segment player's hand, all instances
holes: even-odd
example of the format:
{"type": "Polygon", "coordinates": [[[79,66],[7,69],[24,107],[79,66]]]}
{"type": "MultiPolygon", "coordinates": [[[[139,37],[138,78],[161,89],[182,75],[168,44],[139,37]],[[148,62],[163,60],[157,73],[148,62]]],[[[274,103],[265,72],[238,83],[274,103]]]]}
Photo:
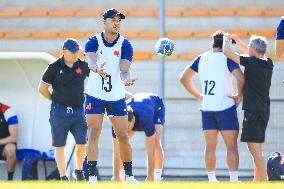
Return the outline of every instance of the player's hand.
{"type": "Polygon", "coordinates": [[[197,98],[198,101],[203,101],[203,95],[201,93],[197,98]]]}
{"type": "Polygon", "coordinates": [[[133,85],[136,80],[138,80],[138,78],[134,78],[132,79],[128,79],[123,81],[125,86],[129,86],[133,85]]]}
{"type": "Polygon", "coordinates": [[[234,41],[239,42],[240,41],[240,37],[239,39],[238,35],[232,34],[231,37],[231,39],[236,40],[234,41]]]}
{"type": "Polygon", "coordinates": [[[235,102],[235,104],[237,108],[240,104],[242,100],[242,97],[237,94],[234,95],[229,97],[232,98],[235,102]]]}
{"type": "Polygon", "coordinates": [[[102,78],[106,79],[106,74],[108,73],[105,72],[105,68],[104,67],[106,64],[106,62],[105,62],[99,66],[96,70],[96,73],[100,75],[102,78]]]}

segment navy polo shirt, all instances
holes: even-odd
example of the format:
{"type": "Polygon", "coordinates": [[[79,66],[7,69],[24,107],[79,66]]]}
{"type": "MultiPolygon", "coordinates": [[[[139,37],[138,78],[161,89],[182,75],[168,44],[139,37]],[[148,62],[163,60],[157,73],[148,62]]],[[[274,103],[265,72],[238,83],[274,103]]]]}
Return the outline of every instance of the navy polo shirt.
{"type": "Polygon", "coordinates": [[[83,60],[79,59],[74,63],[72,69],[65,64],[63,56],[54,62],[50,64],[45,71],[42,77],[42,81],[51,85],[53,89],[52,96],[51,95],[52,100],[62,105],[70,107],[79,107],[83,105],[84,101],[84,82],[90,71],[87,62],[83,60]]]}

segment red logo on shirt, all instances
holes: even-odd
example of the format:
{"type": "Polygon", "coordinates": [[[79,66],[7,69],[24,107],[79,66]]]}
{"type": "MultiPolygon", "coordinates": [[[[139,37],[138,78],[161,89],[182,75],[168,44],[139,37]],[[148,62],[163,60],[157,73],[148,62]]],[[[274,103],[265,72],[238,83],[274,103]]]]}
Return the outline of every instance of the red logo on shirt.
{"type": "Polygon", "coordinates": [[[93,109],[92,108],[92,106],[90,102],[87,106],[86,104],[86,109],[89,110],[93,109]]]}
{"type": "Polygon", "coordinates": [[[119,57],[119,53],[120,55],[119,50],[115,50],[114,53],[115,56],[119,57]]]}
{"type": "Polygon", "coordinates": [[[76,73],[81,75],[82,74],[82,70],[79,66],[76,70],[76,73]]]}

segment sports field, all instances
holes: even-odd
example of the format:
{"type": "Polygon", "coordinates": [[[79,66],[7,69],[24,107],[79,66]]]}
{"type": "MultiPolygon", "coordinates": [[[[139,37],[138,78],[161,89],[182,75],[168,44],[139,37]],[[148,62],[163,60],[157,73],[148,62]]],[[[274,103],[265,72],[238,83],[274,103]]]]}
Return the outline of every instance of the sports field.
{"type": "Polygon", "coordinates": [[[15,182],[7,183],[9,182],[4,182],[0,184],[0,189],[85,189],[89,188],[104,189],[176,189],[218,189],[279,189],[284,187],[284,182],[280,182],[258,183],[246,182],[232,183],[226,182],[210,184],[207,182],[165,182],[156,184],[146,183],[136,185],[130,184],[123,184],[117,183],[103,182],[93,185],[89,185],[86,183],[76,183],[72,182],[68,183],[52,182],[15,182]]]}

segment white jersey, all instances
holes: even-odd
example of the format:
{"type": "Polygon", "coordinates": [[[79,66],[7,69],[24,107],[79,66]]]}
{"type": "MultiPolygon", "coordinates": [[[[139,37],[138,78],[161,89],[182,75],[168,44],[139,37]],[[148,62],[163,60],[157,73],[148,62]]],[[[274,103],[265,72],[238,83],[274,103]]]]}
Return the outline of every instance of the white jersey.
{"type": "Polygon", "coordinates": [[[235,104],[233,99],[228,96],[233,96],[233,83],[232,76],[228,68],[227,63],[227,57],[221,52],[214,52],[210,51],[201,55],[198,66],[198,71],[201,84],[202,88],[203,100],[201,106],[201,111],[221,111],[227,109],[235,104]]]}
{"type": "Polygon", "coordinates": [[[124,36],[120,36],[116,44],[112,47],[106,47],[103,42],[102,35],[100,32],[96,36],[98,43],[98,49],[96,53],[97,59],[97,65],[99,66],[105,62],[107,63],[104,67],[106,70],[107,76],[106,74],[107,79],[103,79],[98,74],[92,71],[90,73],[87,85],[85,91],[85,93],[101,100],[110,101],[116,101],[125,98],[125,91],[124,84],[120,77],[120,72],[121,52],[122,44],[124,40],[124,36]]]}

